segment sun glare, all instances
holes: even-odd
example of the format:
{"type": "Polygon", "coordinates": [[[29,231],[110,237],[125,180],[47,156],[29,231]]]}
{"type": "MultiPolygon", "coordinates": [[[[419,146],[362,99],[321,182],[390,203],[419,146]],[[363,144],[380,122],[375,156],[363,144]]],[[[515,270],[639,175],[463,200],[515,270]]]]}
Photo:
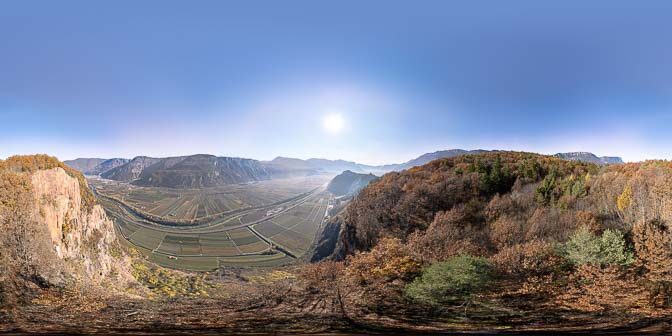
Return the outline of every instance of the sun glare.
{"type": "Polygon", "coordinates": [[[345,121],[342,115],[337,113],[333,113],[335,114],[330,114],[326,116],[323,120],[323,127],[326,132],[332,134],[336,134],[340,133],[343,129],[345,124],[345,121]]]}

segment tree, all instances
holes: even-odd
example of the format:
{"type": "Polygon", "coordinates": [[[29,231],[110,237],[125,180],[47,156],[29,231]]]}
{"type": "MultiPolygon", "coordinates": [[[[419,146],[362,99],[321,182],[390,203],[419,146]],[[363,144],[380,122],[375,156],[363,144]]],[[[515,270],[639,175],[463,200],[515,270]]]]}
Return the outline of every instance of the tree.
{"type": "Polygon", "coordinates": [[[534,241],[521,244],[517,244],[509,247],[505,247],[496,254],[491,259],[500,272],[520,277],[539,276],[552,273],[560,269],[563,263],[562,258],[557,255],[553,244],[541,241],[534,241]]]}
{"type": "Polygon", "coordinates": [[[620,212],[623,212],[631,205],[632,201],[632,189],[630,186],[626,186],[622,193],[621,193],[617,199],[617,207],[620,212]]]}
{"type": "Polygon", "coordinates": [[[435,305],[443,303],[448,303],[460,300],[468,299],[472,293],[481,288],[491,279],[492,271],[487,259],[465,255],[461,255],[450,259],[444,262],[435,263],[423,270],[422,274],[406,287],[405,292],[407,296],[416,301],[435,305]]]}
{"type": "Polygon", "coordinates": [[[556,199],[555,191],[557,182],[557,174],[555,170],[552,170],[549,174],[545,176],[541,183],[535,192],[535,199],[538,203],[542,205],[547,206],[553,203],[556,199]]]}
{"type": "Polygon", "coordinates": [[[657,220],[650,221],[642,221],[636,224],[633,229],[633,238],[638,261],[643,266],[646,271],[645,277],[654,284],[656,292],[666,306],[672,305],[672,234],[667,226],[663,223],[657,220]]]}

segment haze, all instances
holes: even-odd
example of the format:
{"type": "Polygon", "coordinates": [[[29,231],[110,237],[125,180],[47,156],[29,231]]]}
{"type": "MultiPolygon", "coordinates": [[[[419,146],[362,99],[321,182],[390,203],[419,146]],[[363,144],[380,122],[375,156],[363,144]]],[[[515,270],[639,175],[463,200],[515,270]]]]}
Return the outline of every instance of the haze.
{"type": "Polygon", "coordinates": [[[466,1],[405,2],[223,1],[176,2],[162,1],[95,3],[88,1],[37,2],[24,1],[0,4],[0,157],[32,153],[49,153],[63,160],[84,157],[171,156],[198,153],[268,159],[278,156],[346,159],[369,164],[402,162],[426,152],[452,148],[514,149],[544,153],[588,151],[603,155],[618,155],[629,161],[671,157],[666,150],[672,143],[667,127],[672,120],[671,106],[672,82],[670,1],[647,1],[645,7],[635,1],[490,2],[466,1]]]}

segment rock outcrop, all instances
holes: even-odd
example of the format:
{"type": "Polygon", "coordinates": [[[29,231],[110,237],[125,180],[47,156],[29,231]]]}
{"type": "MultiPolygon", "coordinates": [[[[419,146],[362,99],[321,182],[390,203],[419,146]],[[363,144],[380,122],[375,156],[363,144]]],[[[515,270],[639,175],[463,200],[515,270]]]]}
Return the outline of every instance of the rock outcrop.
{"type": "Polygon", "coordinates": [[[0,305],[14,305],[27,297],[38,288],[76,286],[81,289],[110,288],[125,288],[134,281],[130,271],[130,258],[123,253],[116,239],[113,223],[107,216],[103,208],[96,203],[81,174],[53,158],[45,155],[12,157],[0,162],[0,305]]]}
{"type": "Polygon", "coordinates": [[[99,282],[110,274],[114,264],[109,250],[115,240],[115,235],[113,224],[107,217],[102,207],[96,204],[89,209],[83,205],[79,184],[77,180],[69,175],[61,168],[42,170],[32,173],[31,180],[36,212],[36,224],[45,226],[49,234],[56,258],[67,261],[77,261],[72,265],[65,265],[69,267],[76,266],[69,273],[80,279],[86,278],[99,282]]]}
{"type": "Polygon", "coordinates": [[[570,152],[566,153],[559,153],[555,154],[556,157],[567,160],[584,162],[597,164],[598,165],[603,165],[622,164],[625,162],[619,157],[607,156],[599,157],[592,153],[588,152],[570,152]]]}

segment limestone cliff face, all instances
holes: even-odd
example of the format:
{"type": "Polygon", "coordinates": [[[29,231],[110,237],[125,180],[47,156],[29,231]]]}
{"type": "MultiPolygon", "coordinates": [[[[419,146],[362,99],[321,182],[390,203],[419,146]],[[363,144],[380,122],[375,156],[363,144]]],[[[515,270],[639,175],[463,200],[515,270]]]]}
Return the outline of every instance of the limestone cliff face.
{"type": "Polygon", "coordinates": [[[32,188],[36,210],[35,214],[37,223],[47,228],[54,252],[59,260],[63,260],[67,273],[77,279],[82,280],[88,279],[99,282],[106,278],[112,272],[115,261],[111,256],[110,249],[115,239],[113,224],[107,217],[101,205],[94,205],[90,207],[83,206],[80,188],[77,180],[69,175],[60,167],[47,170],[40,170],[33,173],[31,177],[32,188]]]}

